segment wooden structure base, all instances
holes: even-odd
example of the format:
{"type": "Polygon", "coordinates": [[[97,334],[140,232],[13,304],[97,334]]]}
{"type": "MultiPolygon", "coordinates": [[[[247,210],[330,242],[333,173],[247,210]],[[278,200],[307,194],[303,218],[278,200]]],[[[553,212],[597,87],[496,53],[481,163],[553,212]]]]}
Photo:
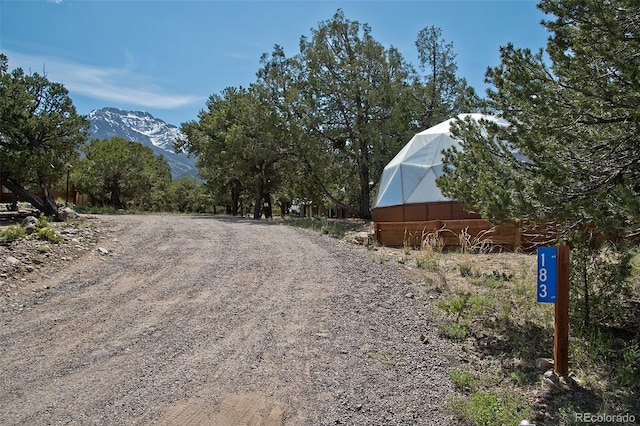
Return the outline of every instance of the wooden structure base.
{"type": "Polygon", "coordinates": [[[519,250],[529,251],[540,245],[548,244],[554,237],[548,232],[524,227],[520,220],[496,226],[482,219],[460,219],[442,220],[438,220],[403,222],[374,222],[374,237],[376,242],[382,245],[390,247],[421,247],[425,244],[435,245],[439,248],[446,248],[463,247],[470,250],[491,250],[496,248],[513,251],[519,250]]]}

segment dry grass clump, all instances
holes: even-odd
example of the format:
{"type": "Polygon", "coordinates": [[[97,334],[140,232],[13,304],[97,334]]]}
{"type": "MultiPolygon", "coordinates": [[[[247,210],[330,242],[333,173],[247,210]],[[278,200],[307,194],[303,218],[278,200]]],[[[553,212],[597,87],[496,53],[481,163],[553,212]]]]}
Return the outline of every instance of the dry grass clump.
{"type": "MultiPolygon", "coordinates": [[[[401,249],[380,248],[378,254],[390,259],[397,255],[398,263],[404,264],[411,279],[424,283],[424,293],[420,303],[435,305],[435,320],[443,336],[456,342],[461,354],[452,358],[451,379],[462,394],[451,402],[450,409],[469,424],[500,425],[507,417],[526,418],[537,424],[575,424],[575,413],[584,412],[618,414],[640,411],[638,400],[638,372],[640,368],[640,347],[637,343],[638,336],[621,343],[606,332],[579,333],[572,329],[570,336],[570,377],[552,384],[535,365],[538,358],[553,359],[554,304],[537,303],[536,294],[537,257],[533,254],[503,252],[493,247],[482,237],[473,238],[465,231],[458,236],[460,244],[454,250],[445,246],[441,231],[423,235],[421,247],[412,247],[407,244],[401,249]]],[[[635,294],[640,296],[640,258],[636,257],[631,279],[635,282],[635,294]]]]}

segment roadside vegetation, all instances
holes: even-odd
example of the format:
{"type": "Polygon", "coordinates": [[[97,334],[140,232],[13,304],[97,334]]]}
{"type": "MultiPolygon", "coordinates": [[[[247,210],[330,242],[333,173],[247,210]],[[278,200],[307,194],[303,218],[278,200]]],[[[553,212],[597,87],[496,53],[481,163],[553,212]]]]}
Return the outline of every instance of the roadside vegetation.
{"type": "Polygon", "coordinates": [[[578,424],[576,413],[595,413],[613,415],[639,415],[640,367],[640,255],[636,253],[630,262],[632,269],[628,275],[613,271],[603,275],[604,263],[611,267],[616,253],[603,251],[598,259],[586,273],[591,276],[594,295],[605,293],[613,286],[624,291],[614,304],[608,297],[594,297],[588,302],[591,312],[602,312],[597,320],[592,316],[589,323],[584,322],[585,303],[579,283],[585,273],[579,256],[574,257],[572,268],[569,377],[558,377],[551,373],[553,355],[554,305],[536,302],[536,258],[534,254],[495,252],[466,246],[449,252],[427,243],[420,248],[375,248],[374,256],[389,262],[396,260],[407,268],[407,276],[425,290],[417,303],[434,305],[434,318],[443,337],[457,343],[458,353],[451,357],[450,379],[460,393],[449,401],[449,408],[463,420],[475,425],[512,425],[516,419],[527,419],[539,425],[578,424]]]}
{"type": "Polygon", "coordinates": [[[351,233],[362,230],[363,226],[363,221],[354,219],[332,219],[316,217],[301,217],[293,215],[283,216],[281,220],[284,224],[312,230],[322,234],[338,238],[342,238],[349,233],[351,233]]]}
{"type": "MultiPolygon", "coordinates": [[[[405,266],[407,279],[424,289],[415,302],[421,307],[431,306],[441,336],[455,343],[457,351],[449,356],[451,366],[449,377],[459,394],[449,401],[449,409],[462,420],[477,426],[505,426],[526,419],[538,425],[578,425],[580,413],[640,417],[640,248],[624,252],[631,255],[629,270],[621,270],[617,253],[611,246],[591,262],[586,273],[592,297],[584,301],[585,259],[574,252],[571,265],[569,375],[561,378],[553,373],[554,304],[537,302],[536,289],[537,259],[535,253],[504,252],[490,245],[465,245],[445,251],[443,241],[429,234],[421,247],[388,248],[374,244],[368,246],[375,262],[390,264],[397,263],[405,266]],[[619,298],[606,296],[612,287],[619,291],[619,298]],[[585,324],[584,310],[593,312],[585,324]]],[[[369,226],[363,221],[310,218],[288,218],[284,223],[365,245],[368,243],[353,240],[354,233],[367,232],[369,226]]],[[[367,355],[385,364],[398,362],[391,353],[381,350],[367,355]]]]}
{"type": "Polygon", "coordinates": [[[43,213],[34,223],[24,225],[17,223],[12,224],[0,230],[0,244],[11,243],[11,242],[25,238],[33,238],[54,243],[59,243],[63,239],[49,223],[43,213]]]}

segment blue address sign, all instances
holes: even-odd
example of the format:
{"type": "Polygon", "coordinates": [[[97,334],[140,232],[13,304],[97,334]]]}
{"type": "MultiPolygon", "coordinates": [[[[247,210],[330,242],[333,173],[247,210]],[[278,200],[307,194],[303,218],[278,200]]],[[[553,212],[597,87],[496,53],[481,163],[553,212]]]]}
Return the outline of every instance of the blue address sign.
{"type": "Polygon", "coordinates": [[[557,251],[556,247],[538,247],[537,252],[537,301],[547,303],[555,303],[556,299],[557,269],[557,251]]]}

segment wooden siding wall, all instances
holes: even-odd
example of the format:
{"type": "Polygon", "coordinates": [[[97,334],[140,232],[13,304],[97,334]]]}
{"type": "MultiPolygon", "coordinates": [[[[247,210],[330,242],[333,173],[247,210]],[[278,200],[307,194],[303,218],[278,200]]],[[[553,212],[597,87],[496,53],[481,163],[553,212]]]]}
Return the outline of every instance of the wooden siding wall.
{"type": "Polygon", "coordinates": [[[401,222],[374,222],[374,239],[380,244],[391,247],[400,247],[404,246],[421,247],[426,242],[445,248],[459,247],[464,245],[469,249],[488,249],[499,248],[507,250],[518,250],[529,251],[540,245],[549,244],[554,238],[552,234],[544,230],[524,229],[520,221],[514,221],[513,223],[495,226],[482,219],[455,219],[451,220],[440,220],[401,222]]]}
{"type": "Polygon", "coordinates": [[[373,222],[402,222],[425,221],[441,219],[480,219],[479,215],[467,212],[462,204],[450,201],[442,202],[410,204],[378,208],[372,210],[373,222]]]}

